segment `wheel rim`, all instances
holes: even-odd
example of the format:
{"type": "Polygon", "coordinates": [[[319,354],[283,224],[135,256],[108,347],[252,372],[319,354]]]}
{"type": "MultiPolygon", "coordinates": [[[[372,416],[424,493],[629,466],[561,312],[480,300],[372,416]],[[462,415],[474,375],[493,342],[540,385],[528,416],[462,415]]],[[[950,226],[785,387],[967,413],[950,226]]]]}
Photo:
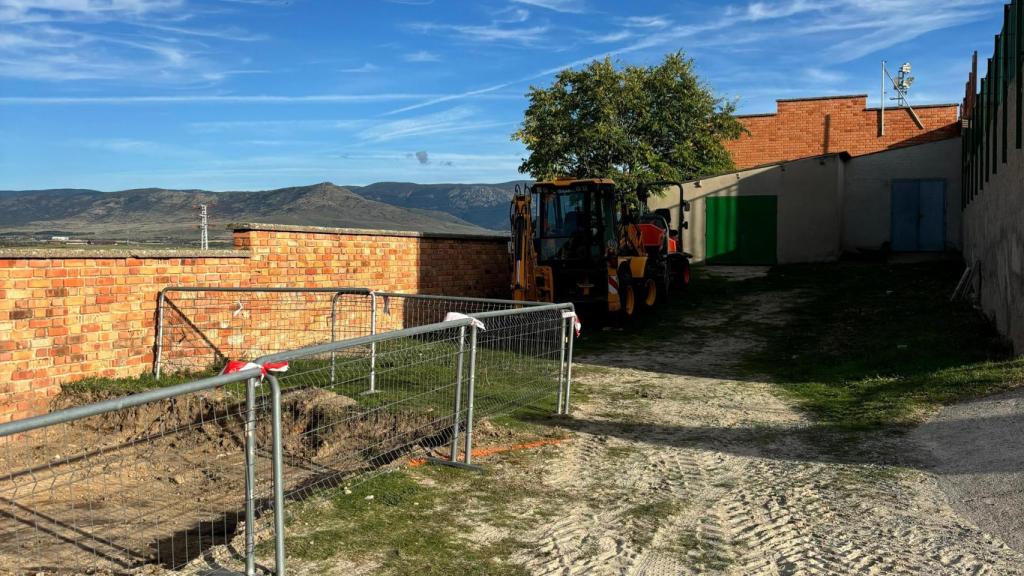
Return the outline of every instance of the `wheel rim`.
{"type": "Polygon", "coordinates": [[[624,290],[624,303],[623,308],[627,316],[631,316],[633,314],[635,306],[635,297],[634,290],[632,286],[627,286],[624,290]]]}
{"type": "Polygon", "coordinates": [[[649,306],[654,306],[657,300],[657,286],[656,282],[652,279],[648,279],[645,283],[646,289],[645,305],[649,306]]]}

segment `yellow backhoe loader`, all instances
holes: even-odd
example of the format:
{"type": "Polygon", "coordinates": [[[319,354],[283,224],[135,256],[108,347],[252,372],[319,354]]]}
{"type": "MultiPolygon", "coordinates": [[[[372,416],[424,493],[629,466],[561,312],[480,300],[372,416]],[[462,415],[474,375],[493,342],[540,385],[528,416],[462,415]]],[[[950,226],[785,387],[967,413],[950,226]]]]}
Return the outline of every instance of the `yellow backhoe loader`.
{"type": "Polygon", "coordinates": [[[613,181],[608,179],[567,179],[538,182],[526,189],[517,189],[511,205],[512,292],[516,300],[573,302],[581,315],[614,313],[627,320],[635,314],[640,304],[652,307],[675,287],[689,283],[689,255],[680,249],[679,235],[685,224],[673,231],[667,212],[646,212],[646,193],[639,193],[642,206],[640,210],[630,209],[613,181]]]}

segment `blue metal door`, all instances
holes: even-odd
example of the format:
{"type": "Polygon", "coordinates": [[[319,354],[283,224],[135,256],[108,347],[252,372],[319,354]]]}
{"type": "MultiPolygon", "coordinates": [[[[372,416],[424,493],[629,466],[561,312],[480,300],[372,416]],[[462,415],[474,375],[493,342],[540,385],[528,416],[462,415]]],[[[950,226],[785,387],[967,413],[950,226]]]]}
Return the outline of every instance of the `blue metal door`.
{"type": "Polygon", "coordinates": [[[902,252],[933,251],[942,251],[945,246],[945,182],[941,180],[897,180],[892,182],[891,199],[891,246],[893,251],[902,252]]]}
{"type": "Polygon", "coordinates": [[[920,215],[918,226],[918,251],[942,251],[945,247],[945,182],[940,180],[921,180],[919,184],[919,211],[920,215]]]}

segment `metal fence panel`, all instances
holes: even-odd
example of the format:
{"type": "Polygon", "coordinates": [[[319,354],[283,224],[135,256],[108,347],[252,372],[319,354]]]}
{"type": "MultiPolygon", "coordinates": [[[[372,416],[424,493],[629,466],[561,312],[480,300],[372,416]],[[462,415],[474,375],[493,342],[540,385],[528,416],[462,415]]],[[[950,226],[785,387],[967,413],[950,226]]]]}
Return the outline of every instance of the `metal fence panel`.
{"type": "MultiPolygon", "coordinates": [[[[267,500],[271,494],[253,494],[247,506],[245,432],[255,411],[246,407],[247,381],[260,370],[235,373],[96,403],[70,407],[43,416],[0,425],[0,567],[15,573],[59,572],[63,574],[120,573],[149,563],[169,568],[183,567],[212,546],[229,541],[258,499],[267,500]]],[[[255,474],[271,475],[269,461],[253,462],[255,474]]]]}
{"type": "MultiPolygon", "coordinates": [[[[236,558],[255,574],[254,544],[263,536],[274,536],[278,574],[284,574],[283,506],[286,500],[301,500],[322,489],[389,467],[414,451],[471,464],[475,421],[530,406],[549,412],[567,412],[571,377],[572,306],[340,290],[226,289],[170,289],[162,295],[158,330],[163,369],[184,372],[213,363],[265,354],[256,364],[288,361],[287,371],[262,380],[261,369],[204,379],[67,409],[0,427],[0,566],[22,573],[58,569],[63,573],[123,572],[147,563],[180,569],[214,546],[232,542],[244,524],[242,546],[235,546],[236,558]],[[449,311],[469,315],[445,322],[449,311]],[[259,518],[273,508],[274,524],[259,518]]],[[[74,401],[89,402],[105,394],[99,389],[74,401]]]]}
{"type": "Polygon", "coordinates": [[[161,292],[158,303],[154,369],[156,375],[185,372],[198,373],[221,367],[226,360],[250,360],[264,355],[310,345],[341,340],[371,334],[372,299],[368,289],[330,288],[221,288],[211,287],[193,288],[171,287],[161,292]]]}

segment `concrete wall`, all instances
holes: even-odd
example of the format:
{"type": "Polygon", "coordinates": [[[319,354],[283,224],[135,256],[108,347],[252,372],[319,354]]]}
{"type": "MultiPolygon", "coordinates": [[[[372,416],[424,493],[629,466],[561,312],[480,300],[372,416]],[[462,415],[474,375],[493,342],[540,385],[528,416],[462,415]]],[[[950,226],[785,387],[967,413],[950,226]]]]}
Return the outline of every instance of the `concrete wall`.
{"type": "MultiPolygon", "coordinates": [[[[841,244],[841,217],[843,185],[843,160],[838,154],[824,157],[804,159],[771,166],[756,168],[683,184],[684,198],[690,202],[691,210],[687,215],[690,228],[684,232],[684,249],[692,254],[695,262],[704,261],[705,255],[706,209],[705,198],[715,196],[754,196],[761,195],[778,196],[778,222],[777,259],[779,264],[826,261],[838,258],[841,244]]],[[[669,188],[662,197],[651,197],[648,204],[652,209],[668,208],[672,211],[673,227],[678,227],[679,218],[679,192],[669,188]]]]}
{"type": "Polygon", "coordinates": [[[236,227],[234,239],[237,250],[204,251],[56,250],[18,249],[0,250],[0,422],[44,412],[63,383],[92,376],[129,377],[152,369],[157,292],[168,286],[205,286],[356,287],[407,292],[507,297],[509,291],[507,241],[504,237],[449,235],[247,224],[236,227]]]}
{"type": "MultiPolygon", "coordinates": [[[[1016,80],[1009,83],[1005,104],[1008,108],[1007,139],[1009,146],[1006,163],[1002,162],[1002,130],[997,127],[998,158],[997,171],[993,172],[990,160],[987,166],[978,168],[980,175],[987,180],[979,190],[972,184],[964,185],[968,192],[974,192],[974,197],[962,211],[962,253],[967,264],[974,267],[976,275],[974,283],[982,310],[991,317],[1000,332],[1010,338],[1017,354],[1024,353],[1024,150],[1016,148],[1016,80]]],[[[999,105],[995,117],[1001,116],[1004,107],[999,105]]],[[[970,117],[970,110],[964,113],[970,117]]]]}
{"type": "Polygon", "coordinates": [[[960,223],[961,181],[961,141],[959,137],[933,143],[928,143],[851,158],[846,165],[845,174],[842,247],[844,251],[877,250],[891,240],[891,181],[898,179],[943,179],[946,183],[946,241],[948,246],[958,248],[961,244],[960,223]]]}

